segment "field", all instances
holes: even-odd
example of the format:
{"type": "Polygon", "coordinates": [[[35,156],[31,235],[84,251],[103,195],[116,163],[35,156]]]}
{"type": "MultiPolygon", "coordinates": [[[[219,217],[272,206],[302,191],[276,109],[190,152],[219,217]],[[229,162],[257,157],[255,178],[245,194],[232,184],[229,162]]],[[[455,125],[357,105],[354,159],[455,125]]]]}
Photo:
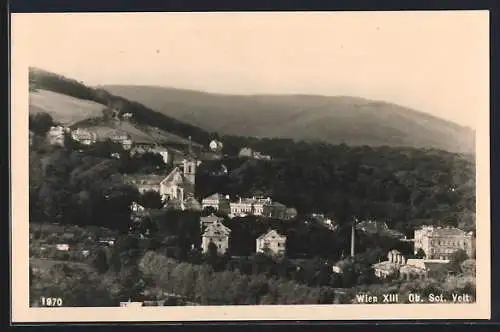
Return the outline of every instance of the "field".
{"type": "Polygon", "coordinates": [[[91,117],[98,117],[102,116],[102,111],[106,106],[95,102],[71,97],[66,95],[46,90],[39,89],[38,91],[30,92],[29,99],[30,114],[45,112],[51,115],[55,121],[61,122],[64,125],[69,126],[75,123],[91,117]]]}

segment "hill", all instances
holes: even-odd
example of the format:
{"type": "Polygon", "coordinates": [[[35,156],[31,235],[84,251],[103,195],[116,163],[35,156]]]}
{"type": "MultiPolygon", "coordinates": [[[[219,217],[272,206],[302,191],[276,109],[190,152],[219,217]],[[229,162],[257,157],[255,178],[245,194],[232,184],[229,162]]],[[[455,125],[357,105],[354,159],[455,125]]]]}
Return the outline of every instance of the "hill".
{"type": "Polygon", "coordinates": [[[106,107],[105,105],[91,101],[77,98],[51,91],[40,89],[29,93],[29,110],[30,114],[34,114],[42,112],[48,113],[57,121],[64,125],[69,126],[73,125],[75,123],[91,117],[95,117],[102,116],[102,112],[106,107]]]}
{"type": "Polygon", "coordinates": [[[433,148],[456,152],[472,153],[475,148],[475,135],[473,130],[427,114],[390,103],[354,97],[336,96],[332,97],[309,95],[221,95],[189,90],[150,86],[108,85],[99,87],[111,93],[139,102],[163,114],[202,128],[207,131],[227,135],[279,138],[289,138],[297,140],[316,141],[337,144],[380,146],[403,146],[421,148],[433,148]]]}
{"type": "Polygon", "coordinates": [[[122,114],[129,113],[133,115],[131,120],[121,125],[119,129],[126,132],[132,136],[139,138],[143,141],[152,141],[184,145],[188,144],[188,136],[192,137],[193,145],[199,147],[208,143],[210,138],[209,133],[195,126],[182,122],[158,112],[152,110],[137,102],[130,101],[125,98],[114,95],[101,89],[95,89],[87,86],[81,82],[37,68],[30,68],[29,74],[30,84],[30,114],[45,112],[52,116],[54,120],[68,126],[73,126],[89,125],[89,120],[94,125],[115,128],[109,124],[104,124],[99,120],[103,115],[103,111],[110,108],[119,110],[122,114]]]}

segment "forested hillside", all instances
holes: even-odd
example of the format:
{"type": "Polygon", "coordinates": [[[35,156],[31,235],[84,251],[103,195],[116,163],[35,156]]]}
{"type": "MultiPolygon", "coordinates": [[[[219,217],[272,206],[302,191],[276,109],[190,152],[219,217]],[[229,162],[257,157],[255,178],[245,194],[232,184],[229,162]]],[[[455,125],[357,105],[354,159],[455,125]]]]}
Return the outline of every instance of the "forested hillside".
{"type": "Polygon", "coordinates": [[[470,153],[475,150],[475,135],[473,130],[425,113],[383,101],[377,101],[348,96],[290,95],[227,95],[180,89],[152,86],[116,85],[107,85],[101,87],[112,93],[141,103],[161,113],[212,132],[228,135],[277,138],[290,138],[296,140],[316,141],[334,144],[344,143],[351,146],[404,146],[420,148],[435,148],[449,151],[470,153]]]}

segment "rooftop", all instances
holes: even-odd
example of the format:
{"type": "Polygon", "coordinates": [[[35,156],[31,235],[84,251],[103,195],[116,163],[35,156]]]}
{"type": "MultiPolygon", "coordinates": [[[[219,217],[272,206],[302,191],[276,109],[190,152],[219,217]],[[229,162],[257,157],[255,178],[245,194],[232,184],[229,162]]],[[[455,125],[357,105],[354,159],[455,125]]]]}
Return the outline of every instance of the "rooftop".
{"type": "Polygon", "coordinates": [[[220,221],[217,221],[213,223],[208,225],[204,233],[203,234],[204,237],[219,236],[228,236],[231,232],[231,230],[227,227],[223,225],[220,221]]]}
{"type": "Polygon", "coordinates": [[[441,227],[429,226],[425,226],[420,229],[420,231],[428,232],[426,233],[430,235],[441,236],[455,236],[470,235],[470,234],[460,229],[453,227],[441,227]]]}
{"type": "Polygon", "coordinates": [[[269,231],[261,235],[257,238],[258,240],[266,238],[272,238],[270,239],[279,238],[286,238],[286,236],[282,235],[281,235],[275,230],[269,230],[269,231]]]}
{"type": "Polygon", "coordinates": [[[127,174],[122,176],[125,183],[131,184],[154,185],[159,185],[161,181],[165,178],[165,176],[153,174],[127,174]]]}

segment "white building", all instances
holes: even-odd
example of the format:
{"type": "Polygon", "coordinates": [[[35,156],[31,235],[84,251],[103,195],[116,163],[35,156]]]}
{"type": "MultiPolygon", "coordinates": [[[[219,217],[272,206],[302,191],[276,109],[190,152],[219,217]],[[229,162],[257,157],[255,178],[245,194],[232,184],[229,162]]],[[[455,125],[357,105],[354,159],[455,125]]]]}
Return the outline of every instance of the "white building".
{"type": "Polygon", "coordinates": [[[241,198],[236,202],[230,202],[230,216],[254,215],[259,216],[263,215],[264,211],[264,205],[267,203],[271,203],[271,198],[264,198],[266,199],[253,197],[251,198],[241,198]]]}
{"type": "Polygon", "coordinates": [[[217,193],[215,193],[207,197],[202,200],[202,208],[204,209],[210,207],[214,209],[216,211],[218,211],[225,214],[229,214],[231,212],[230,205],[230,199],[229,195],[224,195],[217,193]]]}
{"type": "Polygon", "coordinates": [[[202,236],[202,251],[206,254],[209,250],[211,242],[216,246],[218,254],[224,254],[229,248],[229,239],[231,231],[228,227],[224,226],[220,221],[215,221],[207,226],[202,236]]]}
{"type": "Polygon", "coordinates": [[[286,236],[280,234],[275,230],[271,230],[266,233],[258,237],[256,241],[256,253],[269,253],[273,255],[282,255],[285,253],[286,245],[286,236]]]}
{"type": "Polygon", "coordinates": [[[424,226],[420,229],[414,231],[414,245],[415,255],[421,248],[424,252],[427,259],[449,259],[451,255],[458,250],[461,249],[465,251],[469,257],[472,257],[475,247],[475,240],[473,232],[468,233],[457,228],[447,227],[424,226]]]}
{"type": "Polygon", "coordinates": [[[52,126],[49,130],[47,134],[47,138],[49,142],[49,144],[54,145],[64,146],[65,144],[65,135],[70,132],[70,129],[62,126],[60,125],[56,125],[58,126],[52,126]]]}

